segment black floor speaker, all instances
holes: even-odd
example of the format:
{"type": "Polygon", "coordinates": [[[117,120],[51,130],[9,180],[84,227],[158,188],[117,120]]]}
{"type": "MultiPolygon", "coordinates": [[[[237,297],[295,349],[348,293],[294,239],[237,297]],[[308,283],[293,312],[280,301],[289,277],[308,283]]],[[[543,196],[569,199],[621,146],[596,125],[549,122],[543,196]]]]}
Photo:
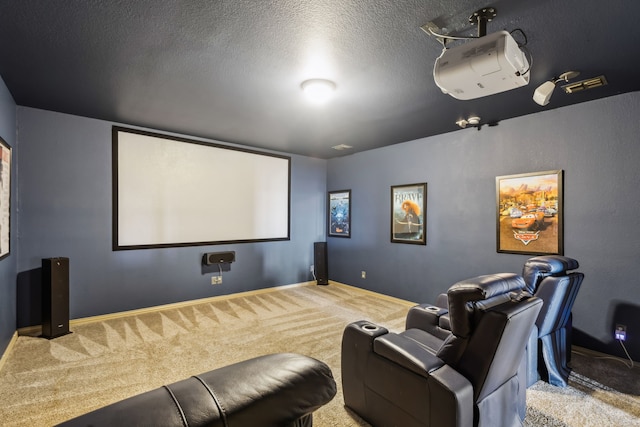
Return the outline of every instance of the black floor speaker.
{"type": "Polygon", "coordinates": [[[70,333],[69,330],[69,258],[48,258],[42,260],[42,337],[50,339],[70,333]]]}
{"type": "Polygon", "coordinates": [[[314,242],[314,265],[317,285],[329,285],[328,272],[327,245],[326,242],[314,242]]]}

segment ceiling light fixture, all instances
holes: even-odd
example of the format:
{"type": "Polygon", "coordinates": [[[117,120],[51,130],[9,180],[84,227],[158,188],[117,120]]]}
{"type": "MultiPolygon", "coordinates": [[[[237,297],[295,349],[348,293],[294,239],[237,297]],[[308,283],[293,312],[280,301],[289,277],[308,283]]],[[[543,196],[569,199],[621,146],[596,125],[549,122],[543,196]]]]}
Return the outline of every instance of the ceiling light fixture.
{"type": "Polygon", "coordinates": [[[466,119],[461,119],[457,121],[456,120],[456,124],[462,128],[466,128],[467,126],[476,127],[479,129],[480,127],[481,118],[477,116],[472,116],[466,119]]]}
{"type": "Polygon", "coordinates": [[[569,71],[561,74],[558,78],[554,78],[550,80],[545,82],[536,88],[533,96],[533,100],[537,103],[542,106],[546,106],[548,104],[558,82],[562,81],[567,82],[571,79],[577,77],[580,73],[576,71],[569,71]]]}
{"type": "Polygon", "coordinates": [[[336,86],[334,82],[326,79],[310,79],[302,82],[301,87],[308,99],[316,103],[322,103],[327,101],[332,95],[335,90],[336,86]]]}
{"type": "Polygon", "coordinates": [[[475,126],[479,125],[481,120],[480,117],[476,116],[472,116],[467,119],[467,121],[470,125],[475,126]]]}

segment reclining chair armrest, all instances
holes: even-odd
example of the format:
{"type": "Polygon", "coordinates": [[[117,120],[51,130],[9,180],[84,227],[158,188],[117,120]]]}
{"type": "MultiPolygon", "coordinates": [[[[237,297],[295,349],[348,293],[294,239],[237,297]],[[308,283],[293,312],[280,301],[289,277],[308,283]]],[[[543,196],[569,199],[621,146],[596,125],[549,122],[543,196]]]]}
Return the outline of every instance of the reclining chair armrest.
{"type": "Polygon", "coordinates": [[[387,329],[365,320],[360,320],[347,325],[343,333],[342,344],[343,342],[343,348],[346,342],[352,342],[358,347],[369,351],[373,351],[373,341],[379,336],[390,333],[387,329]]]}
{"type": "Polygon", "coordinates": [[[540,378],[538,370],[539,359],[538,348],[538,328],[534,323],[527,343],[527,347],[525,353],[525,366],[519,370],[519,375],[524,374],[527,388],[536,383],[540,378]]]}
{"type": "Polygon", "coordinates": [[[421,304],[411,308],[407,315],[405,329],[419,329],[431,334],[443,340],[451,333],[450,330],[444,329],[440,326],[441,322],[441,317],[448,315],[448,309],[428,304],[421,304]]]}
{"type": "Polygon", "coordinates": [[[365,411],[367,407],[365,380],[367,376],[367,363],[373,355],[373,343],[376,338],[383,335],[388,334],[388,330],[365,320],[361,320],[347,325],[343,333],[341,348],[341,364],[342,376],[343,396],[345,404],[357,412],[365,411]]]}
{"type": "Polygon", "coordinates": [[[430,351],[411,339],[394,333],[389,333],[374,340],[374,352],[380,356],[385,358],[423,377],[428,378],[431,372],[443,366],[445,363],[430,351]]]}
{"type": "Polygon", "coordinates": [[[430,383],[431,403],[432,407],[437,407],[438,409],[431,412],[431,426],[469,426],[473,425],[474,419],[474,392],[473,387],[469,380],[449,365],[445,365],[440,368],[432,372],[431,377],[432,382],[430,383]]]}
{"type": "Polygon", "coordinates": [[[428,425],[437,426],[455,426],[460,427],[473,425],[473,417],[474,397],[473,388],[469,380],[418,343],[401,335],[391,333],[377,338],[374,343],[374,350],[377,355],[385,358],[427,379],[428,383],[428,399],[431,409],[429,413],[431,418],[428,425]]]}

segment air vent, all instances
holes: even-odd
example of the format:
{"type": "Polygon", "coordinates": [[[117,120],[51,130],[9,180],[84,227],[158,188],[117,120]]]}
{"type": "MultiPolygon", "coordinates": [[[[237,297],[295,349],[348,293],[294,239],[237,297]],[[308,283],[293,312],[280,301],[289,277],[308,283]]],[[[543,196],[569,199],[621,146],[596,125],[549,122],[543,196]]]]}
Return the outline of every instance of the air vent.
{"type": "Polygon", "coordinates": [[[598,87],[603,86],[607,84],[606,78],[602,75],[597,77],[584,80],[570,84],[562,86],[562,88],[565,92],[570,94],[581,91],[598,87]]]}
{"type": "Polygon", "coordinates": [[[339,151],[353,148],[354,147],[344,144],[340,144],[338,145],[332,147],[332,148],[339,151]]]}

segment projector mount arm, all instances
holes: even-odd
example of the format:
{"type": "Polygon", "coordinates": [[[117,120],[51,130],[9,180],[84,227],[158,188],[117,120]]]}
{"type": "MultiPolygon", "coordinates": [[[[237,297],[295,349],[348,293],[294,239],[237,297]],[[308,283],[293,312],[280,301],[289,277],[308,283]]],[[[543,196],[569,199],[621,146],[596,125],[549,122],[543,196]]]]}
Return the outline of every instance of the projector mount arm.
{"type": "Polygon", "coordinates": [[[473,25],[478,25],[478,38],[485,36],[487,33],[487,23],[497,16],[497,10],[492,7],[488,7],[475,11],[469,18],[469,22],[473,25]]]}
{"type": "Polygon", "coordinates": [[[468,19],[471,25],[478,25],[478,36],[467,36],[463,37],[459,36],[452,36],[440,33],[440,28],[433,22],[429,22],[421,27],[422,30],[429,35],[435,37],[443,46],[446,50],[446,42],[449,40],[466,40],[483,37],[487,34],[487,22],[492,21],[497,15],[497,9],[492,7],[487,7],[474,12],[468,19]]]}

